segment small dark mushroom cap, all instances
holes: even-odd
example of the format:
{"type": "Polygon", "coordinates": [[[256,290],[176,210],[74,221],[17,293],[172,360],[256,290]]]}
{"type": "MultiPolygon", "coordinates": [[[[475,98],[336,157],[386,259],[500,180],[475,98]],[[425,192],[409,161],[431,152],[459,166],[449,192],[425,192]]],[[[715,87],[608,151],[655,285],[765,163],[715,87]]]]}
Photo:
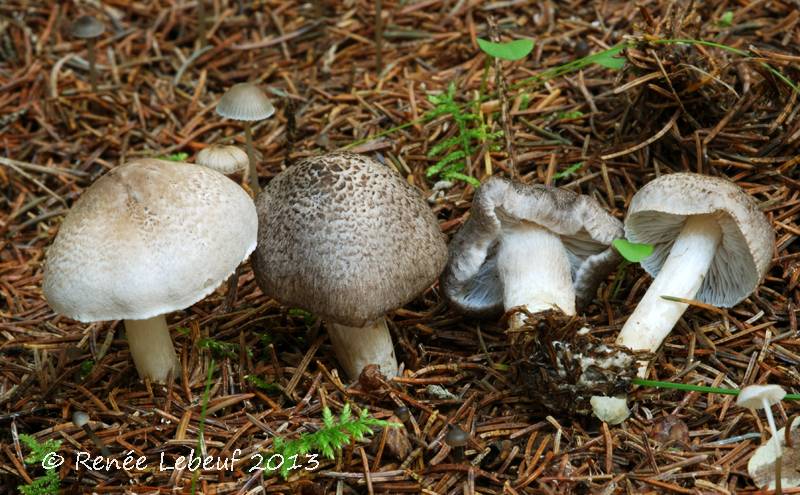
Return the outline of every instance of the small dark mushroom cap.
{"type": "Polygon", "coordinates": [[[633,196],[625,222],[626,237],[632,242],[654,244],[654,253],[641,262],[642,267],[654,277],[658,274],[668,255],[688,216],[697,215],[715,215],[722,232],[722,238],[710,268],[696,296],[698,300],[719,307],[732,307],[752,293],[766,273],[774,251],[774,233],[767,218],[759,209],[755,201],[733,182],[722,178],[690,173],[676,173],[662,176],[648,183],[633,196]]]}
{"type": "Polygon", "coordinates": [[[469,435],[461,428],[457,425],[451,425],[451,426],[445,438],[445,442],[451,447],[462,447],[466,446],[469,440],[469,435]]]}
{"type": "Polygon", "coordinates": [[[72,36],[83,39],[97,38],[105,32],[105,25],[92,16],[84,15],[75,20],[71,26],[70,33],[71,31],[72,36]]]}
{"type": "MultiPolygon", "coordinates": [[[[478,316],[486,316],[503,312],[503,289],[497,270],[497,248],[504,229],[524,223],[533,223],[559,236],[567,251],[579,306],[592,298],[598,285],[619,262],[619,255],[610,245],[613,240],[623,236],[622,223],[611,215],[593,198],[566,190],[538,185],[528,185],[493,176],[482,185],[474,196],[469,218],[450,242],[449,259],[441,280],[443,291],[450,303],[462,312],[478,316]]],[[[536,259],[537,253],[531,253],[531,262],[548,262],[536,259]]]]}
{"type": "Polygon", "coordinates": [[[443,268],[447,254],[444,237],[433,214],[417,190],[390,169],[365,156],[344,152],[306,158],[275,177],[257,198],[256,205],[259,215],[259,242],[254,258],[254,270],[257,281],[263,292],[288,306],[302,307],[330,321],[351,326],[362,326],[409,302],[433,283],[443,268]]]}
{"type": "Polygon", "coordinates": [[[247,121],[257,121],[266,119],[274,114],[274,107],[264,92],[257,86],[251,83],[240,83],[231,87],[222,97],[216,107],[216,111],[220,116],[234,120],[247,121]]]}

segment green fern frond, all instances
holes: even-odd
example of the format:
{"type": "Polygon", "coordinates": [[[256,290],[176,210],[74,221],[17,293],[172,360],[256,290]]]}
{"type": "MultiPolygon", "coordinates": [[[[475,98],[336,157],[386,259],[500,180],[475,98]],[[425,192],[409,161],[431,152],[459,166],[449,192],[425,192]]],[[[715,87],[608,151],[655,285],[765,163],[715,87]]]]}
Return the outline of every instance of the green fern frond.
{"type": "Polygon", "coordinates": [[[333,459],[338,451],[350,444],[352,440],[360,441],[373,433],[372,428],[379,427],[399,427],[399,424],[371,417],[366,409],[362,409],[361,413],[354,418],[349,404],[345,404],[338,418],[335,417],[329,408],[325,407],[322,412],[323,428],[313,433],[306,433],[295,439],[287,441],[279,437],[275,437],[273,441],[273,454],[280,454],[285,460],[279,470],[282,477],[287,478],[293,463],[292,456],[303,455],[313,451],[318,452],[328,459],[333,459]]]}
{"type": "MultiPolygon", "coordinates": [[[[18,487],[22,495],[58,495],[60,488],[60,480],[55,468],[45,469],[45,474],[37,478],[33,479],[31,483],[27,485],[22,485],[18,487]]],[[[46,457],[55,452],[61,447],[61,440],[47,440],[41,443],[35,437],[25,434],[20,434],[19,439],[31,452],[25,459],[25,464],[41,464],[46,457]]]]}

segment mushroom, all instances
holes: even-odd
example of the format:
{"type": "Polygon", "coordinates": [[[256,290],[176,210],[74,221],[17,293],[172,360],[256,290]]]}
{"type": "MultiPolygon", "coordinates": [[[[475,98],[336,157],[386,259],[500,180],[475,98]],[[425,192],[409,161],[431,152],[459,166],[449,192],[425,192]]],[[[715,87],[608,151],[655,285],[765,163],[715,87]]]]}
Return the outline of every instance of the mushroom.
{"type": "Polygon", "coordinates": [[[453,449],[453,457],[456,462],[460,462],[463,461],[465,448],[469,440],[469,434],[457,425],[453,424],[446,435],[445,440],[446,444],[453,449]]]}
{"type": "MultiPolygon", "coordinates": [[[[768,221],[753,199],[732,182],[719,178],[690,173],[675,173],[658,178],[650,182],[634,195],[625,222],[625,235],[631,242],[653,244],[653,254],[641,262],[642,267],[655,278],[648,290],[622,328],[616,343],[634,350],[656,351],[688,307],[685,303],[666,299],[661,296],[683,299],[697,299],[704,303],[720,307],[733,307],[753,292],[766,273],[774,248],[774,235],[768,221]]],[[[644,376],[648,363],[641,363],[638,375],[644,376]]]]}
{"type": "MultiPolygon", "coordinates": [[[[538,185],[527,185],[493,176],[482,185],[474,197],[469,218],[450,242],[449,258],[442,280],[443,293],[454,306],[464,313],[482,316],[521,306],[534,313],[556,308],[568,315],[576,315],[576,299],[580,306],[593,297],[598,285],[619,262],[618,254],[609,246],[612,240],[622,236],[622,223],[607,212],[592,198],[569,191],[538,185]]],[[[512,328],[522,324],[520,314],[511,323],[512,328]]]]}
{"type": "Polygon", "coordinates": [[[198,152],[196,159],[196,164],[207,167],[223,174],[229,175],[246,169],[249,162],[247,153],[236,146],[226,145],[211,145],[198,152]]]}
{"type": "Polygon", "coordinates": [[[758,487],[765,489],[774,490],[779,483],[782,488],[791,488],[800,487],[800,417],[795,417],[791,424],[780,429],[763,445],[756,450],[748,462],[748,473],[758,487]]]}
{"type": "Polygon", "coordinates": [[[77,427],[82,428],[87,435],[99,450],[104,457],[110,457],[111,453],[107,447],[91,428],[89,424],[90,419],[88,413],[81,411],[75,411],[72,417],[72,421],[77,427]]]}
{"type": "Polygon", "coordinates": [[[769,223],[753,199],[732,182],[719,178],[690,173],[678,173],[660,177],[647,184],[633,197],[625,223],[626,236],[631,242],[653,244],[653,254],[641,262],[642,267],[655,278],[644,296],[624,325],[616,343],[633,349],[655,352],[688,307],[685,303],[666,300],[661,296],[689,299],[696,298],[705,303],[720,307],[732,307],[752,293],[766,273],[774,248],[774,235],[769,223]]]}
{"type": "MultiPolygon", "coordinates": [[[[737,398],[737,405],[746,408],[753,410],[763,408],[765,412],[773,439],[779,439],[779,436],[772,411],[771,406],[779,402],[785,397],[786,393],[782,387],[773,384],[771,385],[750,385],[743,388],[740,392],[737,398]]],[[[776,472],[775,480],[778,485],[781,478],[780,466],[781,468],[782,447],[780,440],[776,440],[776,442],[772,444],[774,456],[777,460],[774,465],[776,472]]]]}
{"type": "Polygon", "coordinates": [[[71,26],[70,32],[74,37],[86,40],[89,66],[90,82],[93,93],[97,91],[96,57],[95,38],[100,37],[105,31],[105,25],[92,16],[84,15],[75,20],[71,26]]]}
{"type": "Polygon", "coordinates": [[[191,164],[150,159],[141,159],[113,169],[85,190],[66,216],[54,241],[47,251],[43,280],[44,295],[51,307],[59,313],[83,322],[124,319],[131,355],[141,378],[161,383],[176,369],[177,361],[164,314],[186,308],[208,295],[238,267],[256,247],[257,217],[253,202],[242,188],[218,172],[191,164]]]}
{"type": "Polygon", "coordinates": [[[223,117],[244,122],[247,155],[249,160],[248,179],[249,185],[254,194],[258,194],[261,190],[256,169],[255,153],[252,138],[251,122],[267,119],[274,114],[274,107],[263,91],[253,83],[240,83],[231,87],[222,97],[216,107],[216,113],[223,117]]]}
{"type": "Polygon", "coordinates": [[[301,307],[325,319],[335,354],[344,371],[352,379],[356,379],[367,364],[377,364],[386,376],[396,376],[398,367],[384,314],[412,300],[434,282],[446,261],[446,244],[435,217],[416,189],[387,167],[367,157],[347,152],[340,152],[304,159],[276,176],[256,199],[259,216],[259,241],[253,264],[256,280],[264,293],[288,306],[301,307]]]}

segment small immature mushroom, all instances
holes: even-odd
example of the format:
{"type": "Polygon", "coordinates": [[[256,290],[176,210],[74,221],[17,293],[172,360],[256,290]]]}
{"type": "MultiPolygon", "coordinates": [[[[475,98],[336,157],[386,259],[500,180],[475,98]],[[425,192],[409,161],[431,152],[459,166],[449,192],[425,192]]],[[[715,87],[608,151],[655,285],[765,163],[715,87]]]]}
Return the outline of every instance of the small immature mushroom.
{"type": "Polygon", "coordinates": [[[196,160],[196,164],[210,168],[223,174],[228,175],[245,170],[249,162],[247,153],[236,146],[226,145],[210,145],[200,151],[197,155],[196,160]]]}
{"type": "Polygon", "coordinates": [[[446,244],[435,217],[417,190],[390,169],[365,156],[344,152],[306,158],[275,177],[256,199],[259,216],[259,241],[253,264],[256,280],[264,293],[291,307],[301,307],[327,320],[327,328],[339,363],[350,378],[355,380],[368,364],[377,364],[386,377],[396,376],[398,369],[390,334],[386,325],[385,314],[409,302],[426,289],[436,280],[446,260],[446,244]]]}
{"type": "Polygon", "coordinates": [[[49,304],[59,313],[83,322],[123,319],[132,357],[141,378],[163,383],[178,364],[164,314],[188,307],[214,291],[256,247],[257,217],[253,202],[241,187],[218,172],[191,164],[151,159],[141,159],[113,169],[85,190],[66,216],[52,245],[48,248],[43,278],[43,293],[49,304]]]}
{"type": "Polygon", "coordinates": [[[749,409],[756,409],[763,408],[765,412],[771,432],[774,438],[778,435],[776,426],[772,412],[771,406],[779,402],[785,397],[786,393],[784,389],[777,385],[750,385],[743,388],[740,392],[737,398],[737,405],[749,409]]]}
{"type": "MultiPolygon", "coordinates": [[[[449,260],[441,281],[446,298],[462,312],[482,316],[521,306],[533,313],[557,308],[567,315],[576,315],[576,297],[580,306],[594,297],[597,286],[619,262],[618,254],[610,247],[611,241],[622,236],[622,223],[612,216],[594,199],[565,190],[537,185],[527,185],[493,176],[482,185],[474,197],[469,218],[451,241],[449,260]]],[[[519,319],[511,323],[514,328],[522,323],[519,319]]]]}
{"type": "MultiPolygon", "coordinates": [[[[666,300],[661,296],[670,296],[682,299],[697,299],[704,303],[720,307],[732,307],[752,293],[766,273],[774,248],[774,235],[769,223],[752,198],[732,182],[719,178],[690,173],[675,173],[658,178],[650,182],[634,195],[625,222],[626,238],[632,242],[653,244],[653,254],[641,262],[642,267],[655,278],[619,334],[616,343],[634,350],[656,351],[688,307],[685,303],[666,300]]],[[[641,363],[639,375],[643,377],[648,363],[641,363]]]]}
{"type": "Polygon", "coordinates": [[[88,436],[99,450],[104,457],[110,457],[111,453],[107,447],[91,428],[89,424],[90,419],[88,413],[81,411],[76,411],[73,413],[72,420],[73,424],[83,429],[88,436]]]}
{"type": "Polygon", "coordinates": [[[72,36],[86,40],[90,75],[90,82],[92,91],[96,93],[97,89],[96,56],[95,40],[105,32],[105,25],[92,16],[84,15],[75,20],[70,29],[72,36]]]}
{"type": "Polygon", "coordinates": [[[255,151],[252,140],[251,122],[267,119],[274,114],[274,107],[264,92],[257,85],[250,83],[240,83],[231,87],[222,97],[216,107],[216,113],[223,117],[244,122],[244,126],[249,167],[248,177],[249,185],[254,194],[258,194],[261,190],[256,169],[255,151]]]}
{"type": "Polygon", "coordinates": [[[469,434],[457,425],[451,425],[449,430],[445,438],[445,443],[453,449],[453,457],[456,462],[461,462],[464,457],[464,451],[469,439],[469,434]]]}

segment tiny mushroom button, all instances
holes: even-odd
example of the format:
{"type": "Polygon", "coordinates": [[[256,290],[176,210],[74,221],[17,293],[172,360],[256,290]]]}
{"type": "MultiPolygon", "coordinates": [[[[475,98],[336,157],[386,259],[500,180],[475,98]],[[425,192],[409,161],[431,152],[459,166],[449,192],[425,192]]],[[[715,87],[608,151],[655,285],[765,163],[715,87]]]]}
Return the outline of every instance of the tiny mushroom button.
{"type": "Polygon", "coordinates": [[[105,25],[94,17],[88,15],[84,15],[75,20],[71,26],[70,31],[74,37],[86,40],[90,75],[90,82],[93,92],[97,91],[96,57],[95,38],[100,37],[105,31],[105,25]]]}
{"type": "Polygon", "coordinates": [[[384,314],[409,302],[433,283],[441,271],[446,260],[446,245],[436,219],[417,190],[390,169],[365,156],[344,152],[306,158],[275,177],[256,199],[259,216],[259,241],[253,264],[256,280],[264,293],[289,306],[302,307],[325,319],[333,348],[340,364],[351,379],[356,379],[367,364],[378,364],[385,375],[393,376],[399,371],[384,314]]]}
{"type": "MultiPolygon", "coordinates": [[[[533,313],[557,308],[568,315],[576,315],[576,298],[579,305],[591,299],[598,285],[619,262],[618,254],[610,247],[611,241],[622,236],[622,223],[607,212],[592,198],[565,190],[537,185],[527,185],[494,176],[482,185],[474,197],[470,217],[451,241],[449,260],[442,278],[443,293],[455,307],[468,314],[484,315],[521,306],[533,313]]],[[[522,322],[514,321],[512,327],[522,322]]]]}
{"type": "Polygon", "coordinates": [[[83,322],[124,319],[132,358],[141,378],[163,383],[178,363],[164,315],[187,307],[207,296],[243,262],[256,247],[257,217],[253,202],[242,188],[220,173],[190,164],[152,159],[141,159],[113,169],[85,190],[66,216],[54,241],[47,251],[43,280],[43,292],[48,302],[57,312],[83,322]]]}
{"type": "Polygon", "coordinates": [[[235,146],[227,145],[211,145],[198,152],[196,160],[196,164],[210,168],[226,175],[229,175],[246,169],[248,165],[248,157],[246,152],[235,146]]]}

